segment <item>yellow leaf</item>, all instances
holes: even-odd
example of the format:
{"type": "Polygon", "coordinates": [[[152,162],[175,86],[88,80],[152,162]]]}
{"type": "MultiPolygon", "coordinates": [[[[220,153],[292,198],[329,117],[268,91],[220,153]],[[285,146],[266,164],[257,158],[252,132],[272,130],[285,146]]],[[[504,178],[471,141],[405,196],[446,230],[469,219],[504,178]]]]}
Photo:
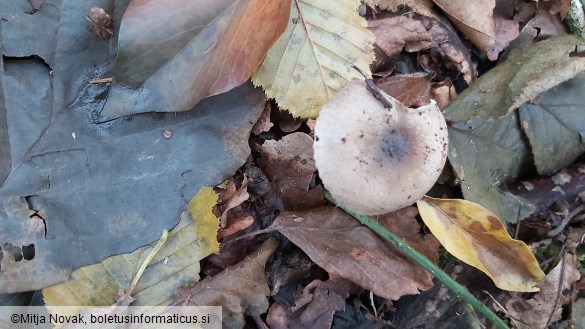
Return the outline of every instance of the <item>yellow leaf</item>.
{"type": "MultiPolygon", "coordinates": [[[[186,210],[182,212],[180,222],[169,234],[166,242],[147,267],[137,284],[132,295],[135,299],[133,306],[141,305],[158,306],[168,305],[174,297],[176,289],[185,285],[199,280],[200,260],[209,255],[219,251],[219,244],[216,237],[219,226],[219,219],[211,212],[217,201],[217,196],[212,188],[204,187],[193,197],[186,210]]],[[[143,247],[131,253],[109,257],[100,263],[79,268],[73,272],[70,279],[63,283],[43,289],[43,296],[47,306],[108,306],[114,304],[120,291],[126,291],[139,268],[156,243],[150,246],[143,247]]]]}
{"type": "Polygon", "coordinates": [[[289,111],[296,117],[315,118],[325,102],[350,80],[361,76],[351,65],[357,66],[362,72],[369,72],[369,65],[373,60],[373,34],[367,30],[367,23],[356,11],[359,1],[353,0],[294,0],[292,4],[291,15],[287,29],[269,51],[264,61],[252,79],[256,86],[262,86],[268,97],[274,98],[281,108],[289,111]]]}
{"type": "Polygon", "coordinates": [[[466,200],[446,199],[435,199],[426,197],[416,202],[423,220],[433,234],[441,243],[447,251],[457,258],[487,274],[494,282],[498,288],[510,291],[532,292],[540,290],[535,285],[546,276],[539,267],[538,263],[528,247],[524,242],[512,239],[499,219],[492,212],[477,204],[466,200]]]}

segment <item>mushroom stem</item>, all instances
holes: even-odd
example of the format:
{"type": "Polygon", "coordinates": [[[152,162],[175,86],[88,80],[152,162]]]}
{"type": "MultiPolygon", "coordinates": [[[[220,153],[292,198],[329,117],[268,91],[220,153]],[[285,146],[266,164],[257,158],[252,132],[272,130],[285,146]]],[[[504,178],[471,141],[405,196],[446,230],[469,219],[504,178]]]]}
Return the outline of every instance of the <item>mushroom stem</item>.
{"type": "Polygon", "coordinates": [[[463,286],[458,283],[426,257],[411,247],[400,237],[389,231],[375,220],[362,214],[352,211],[337,203],[329,191],[325,190],[324,197],[366,226],[393,245],[415,262],[424,268],[440,281],[458,297],[462,301],[467,303],[483,315],[484,317],[498,328],[503,329],[509,329],[509,327],[494,313],[474,296],[463,286]]]}

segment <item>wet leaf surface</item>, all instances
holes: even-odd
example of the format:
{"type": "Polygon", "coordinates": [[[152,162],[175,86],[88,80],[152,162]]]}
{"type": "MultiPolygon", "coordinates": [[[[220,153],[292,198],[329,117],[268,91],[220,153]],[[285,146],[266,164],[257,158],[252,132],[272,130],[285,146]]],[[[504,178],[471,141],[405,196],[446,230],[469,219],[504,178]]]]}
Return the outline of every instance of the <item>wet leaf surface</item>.
{"type": "Polygon", "coordinates": [[[114,81],[100,119],[108,120],[131,114],[153,111],[162,112],[188,111],[203,98],[225,92],[244,83],[260,65],[267,51],[284,30],[289,21],[290,0],[220,0],[216,1],[166,0],[134,0],[130,4],[122,19],[119,35],[118,53],[114,70],[114,81]],[[261,20],[262,29],[254,29],[261,20]]]}

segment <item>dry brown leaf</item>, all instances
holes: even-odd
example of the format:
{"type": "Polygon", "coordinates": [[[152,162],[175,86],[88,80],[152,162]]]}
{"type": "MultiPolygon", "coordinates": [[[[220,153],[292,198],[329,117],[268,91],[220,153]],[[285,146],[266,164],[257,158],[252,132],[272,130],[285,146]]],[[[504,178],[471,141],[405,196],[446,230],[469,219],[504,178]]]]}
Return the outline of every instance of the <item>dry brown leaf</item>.
{"type": "Polygon", "coordinates": [[[541,290],[533,298],[529,299],[518,297],[510,299],[506,304],[506,308],[512,317],[526,324],[532,329],[543,329],[548,327],[548,320],[550,316],[550,323],[561,320],[562,310],[562,306],[568,304],[571,300],[571,285],[579,279],[580,275],[575,265],[574,256],[570,254],[566,254],[563,259],[546,277],[539,285],[541,290]],[[561,274],[563,270],[562,285],[561,284],[561,274]],[[557,295],[559,298],[557,303],[557,295]]]}
{"type": "Polygon", "coordinates": [[[490,49],[495,41],[496,36],[495,25],[493,19],[493,10],[495,6],[495,0],[479,0],[470,2],[467,0],[433,0],[446,14],[454,25],[471,41],[482,51],[487,53],[490,49]]]}
{"type": "Polygon", "coordinates": [[[276,190],[280,194],[286,209],[306,209],[324,204],[322,193],[322,187],[318,186],[314,189],[310,189],[311,182],[316,169],[313,157],[313,140],[308,134],[297,132],[284,136],[280,141],[269,140],[255,147],[261,154],[261,158],[257,159],[258,166],[262,169],[270,181],[276,185],[276,190]]]}
{"type": "MultiPolygon", "coordinates": [[[[368,229],[339,209],[327,206],[303,212],[285,212],[280,214],[271,227],[278,230],[308,255],[318,265],[328,271],[330,275],[340,276],[372,291],[379,296],[393,300],[408,294],[415,294],[432,286],[432,276],[421,267],[415,264],[368,229]]],[[[399,235],[407,235],[408,229],[397,225],[395,233],[399,235]]],[[[406,242],[410,242],[407,236],[406,242]]]]}
{"type": "Polygon", "coordinates": [[[431,101],[431,93],[430,95],[431,84],[430,80],[425,73],[415,73],[413,74],[392,76],[376,80],[376,85],[382,90],[395,98],[406,106],[409,107],[415,108],[429,104],[431,101]]]}
{"type": "Polygon", "coordinates": [[[448,78],[441,82],[432,84],[431,91],[430,89],[431,96],[437,103],[437,105],[441,110],[445,108],[453,98],[455,98],[457,94],[450,79],[448,78]]]}
{"type": "Polygon", "coordinates": [[[433,16],[432,9],[433,4],[431,0],[376,0],[380,9],[384,10],[393,11],[397,11],[401,7],[406,6],[419,14],[431,17],[433,16]]]}
{"type": "Polygon", "coordinates": [[[235,265],[227,268],[219,274],[207,278],[188,288],[184,288],[178,293],[173,305],[202,306],[223,306],[223,324],[230,328],[243,328],[245,323],[244,315],[258,316],[266,312],[268,304],[269,289],[264,267],[266,263],[278,246],[277,240],[270,238],[263,243],[260,248],[246,259],[235,265]]]}
{"type": "Polygon", "coordinates": [[[375,43],[387,56],[392,57],[398,54],[404,49],[410,52],[415,52],[424,49],[428,49],[432,47],[432,40],[431,36],[427,31],[424,25],[419,21],[409,17],[400,15],[402,16],[390,17],[377,20],[368,21],[368,27],[372,32],[376,39],[375,43]]]}
{"type": "Polygon", "coordinates": [[[493,61],[497,60],[500,52],[504,50],[509,44],[513,40],[520,34],[518,21],[510,20],[497,16],[493,17],[495,23],[496,33],[496,37],[495,41],[487,53],[489,59],[493,61]]]}
{"type": "Polygon", "coordinates": [[[259,135],[264,132],[268,132],[273,126],[274,125],[271,121],[271,105],[269,101],[266,101],[264,110],[262,114],[257,122],[252,129],[252,134],[257,135],[259,135]]]}

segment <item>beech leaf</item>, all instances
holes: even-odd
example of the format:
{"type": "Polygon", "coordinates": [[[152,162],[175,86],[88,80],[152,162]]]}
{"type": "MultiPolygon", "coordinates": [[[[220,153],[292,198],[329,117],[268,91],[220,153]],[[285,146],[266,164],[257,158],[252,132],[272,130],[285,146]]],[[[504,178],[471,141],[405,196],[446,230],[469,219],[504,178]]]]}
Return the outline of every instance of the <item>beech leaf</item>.
{"type": "Polygon", "coordinates": [[[294,117],[315,118],[325,102],[350,80],[362,76],[351,66],[354,65],[364,72],[369,72],[369,65],[373,60],[373,34],[366,29],[367,23],[356,11],[358,2],[351,0],[293,0],[292,5],[291,16],[288,27],[270,50],[261,66],[252,79],[256,86],[262,86],[268,97],[274,98],[280,107],[289,111],[294,117]]]}
{"type": "Polygon", "coordinates": [[[107,120],[131,114],[153,111],[160,112],[188,111],[203,98],[225,92],[244,83],[259,66],[268,50],[285,29],[290,14],[290,0],[218,0],[214,1],[200,0],[132,0],[122,19],[119,35],[118,53],[114,70],[114,81],[100,119],[107,120]],[[255,28],[260,20],[263,24],[261,29],[255,28]]]}
{"type": "Polygon", "coordinates": [[[501,222],[493,213],[479,205],[466,200],[446,199],[436,199],[424,196],[417,204],[422,219],[433,234],[441,243],[449,253],[466,263],[482,271],[490,277],[498,288],[510,291],[533,292],[540,290],[536,286],[545,276],[527,245],[521,241],[512,239],[501,222]]]}

